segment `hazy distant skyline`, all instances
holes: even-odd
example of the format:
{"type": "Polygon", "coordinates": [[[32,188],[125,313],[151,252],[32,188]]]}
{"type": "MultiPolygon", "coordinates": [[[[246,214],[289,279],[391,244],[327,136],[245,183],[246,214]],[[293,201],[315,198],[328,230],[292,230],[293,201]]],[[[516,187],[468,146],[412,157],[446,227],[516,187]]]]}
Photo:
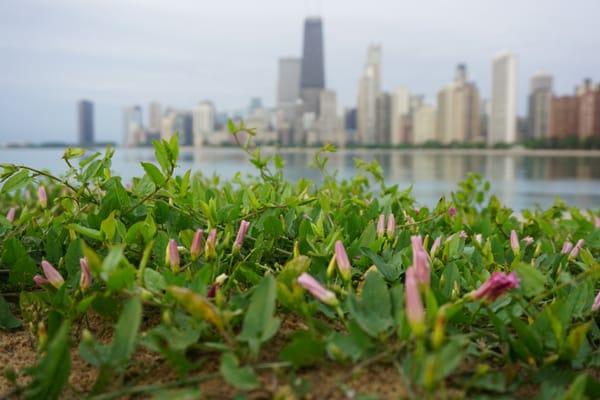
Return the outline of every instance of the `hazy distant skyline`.
{"type": "Polygon", "coordinates": [[[84,98],[94,101],[96,139],[120,141],[122,134],[122,108],[132,104],[142,104],[146,122],[148,103],[153,100],[176,107],[190,109],[202,99],[211,99],[219,110],[246,108],[251,97],[260,96],[267,107],[274,105],[279,57],[301,56],[303,20],[308,15],[320,14],[323,18],[326,86],[336,91],[342,106],[355,106],[360,75],[365,62],[368,43],[382,44],[382,89],[389,90],[405,85],[413,93],[424,93],[428,102],[433,104],[438,89],[452,80],[456,63],[467,63],[469,80],[475,80],[484,98],[489,98],[491,87],[491,63],[494,55],[508,49],[518,56],[518,107],[520,115],[524,115],[530,78],[538,69],[553,74],[556,94],[571,93],[585,76],[600,81],[600,37],[597,26],[600,2],[593,0],[554,1],[472,0],[403,2],[391,0],[351,1],[347,0],[299,1],[292,0],[222,1],[173,1],[123,0],[115,1],[39,0],[8,0],[0,4],[0,142],[23,140],[36,141],[76,141],[77,101],[84,98]]]}

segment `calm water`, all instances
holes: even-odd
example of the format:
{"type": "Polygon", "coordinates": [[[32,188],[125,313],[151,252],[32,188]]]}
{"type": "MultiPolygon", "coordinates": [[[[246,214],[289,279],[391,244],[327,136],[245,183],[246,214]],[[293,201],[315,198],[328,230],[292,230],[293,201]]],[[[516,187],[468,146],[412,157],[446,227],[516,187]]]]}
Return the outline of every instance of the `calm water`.
{"type": "MultiPolygon", "coordinates": [[[[456,188],[456,184],[470,172],[478,172],[492,182],[492,192],[499,196],[504,203],[516,210],[539,206],[548,207],[558,195],[569,204],[583,208],[600,208],[600,156],[596,154],[583,156],[547,154],[526,155],[514,153],[469,152],[376,150],[341,150],[330,155],[329,169],[338,170],[338,177],[347,178],[355,174],[354,159],[359,158],[369,161],[375,159],[382,165],[388,183],[399,183],[403,188],[413,184],[413,192],[420,203],[433,206],[441,196],[449,193],[456,188]]],[[[254,169],[240,149],[231,148],[207,148],[181,151],[180,171],[190,169],[208,174],[215,173],[226,178],[233,176],[236,172],[253,173],[254,169]]],[[[61,149],[0,149],[0,162],[21,163],[40,168],[46,168],[57,174],[64,170],[61,149]]],[[[153,149],[117,149],[113,162],[113,170],[127,179],[143,173],[139,161],[153,161],[153,149]]],[[[319,180],[320,172],[310,166],[315,150],[297,149],[283,151],[282,156],[286,163],[286,172],[289,179],[307,178],[319,180]]]]}

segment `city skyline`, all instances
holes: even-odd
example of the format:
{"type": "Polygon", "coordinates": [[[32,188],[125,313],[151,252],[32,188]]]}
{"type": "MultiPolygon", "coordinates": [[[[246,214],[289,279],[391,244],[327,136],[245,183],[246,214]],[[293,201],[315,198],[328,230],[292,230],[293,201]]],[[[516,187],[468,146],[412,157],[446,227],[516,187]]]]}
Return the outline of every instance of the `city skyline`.
{"type": "MultiPolygon", "coordinates": [[[[69,2],[28,2],[5,5],[0,27],[0,48],[6,61],[0,68],[0,142],[29,138],[33,141],[73,140],[77,131],[73,105],[82,97],[94,101],[96,140],[122,142],[122,108],[131,104],[148,104],[152,99],[177,108],[191,108],[203,99],[211,99],[218,109],[241,109],[251,97],[261,97],[266,105],[275,106],[277,63],[280,57],[302,55],[302,19],[313,12],[297,2],[283,5],[273,2],[258,2],[276,15],[267,28],[256,29],[265,19],[242,2],[227,2],[226,6],[236,5],[235,12],[225,12],[225,5],[210,11],[215,19],[228,22],[226,28],[209,23],[205,30],[178,23],[178,32],[172,34],[171,21],[186,12],[191,16],[202,16],[200,9],[192,3],[184,3],[179,10],[168,10],[165,4],[153,3],[141,10],[131,3],[80,6],[69,2]],[[63,13],[70,18],[72,24],[62,24],[63,13]],[[160,20],[165,22],[159,30],[151,26],[160,20]],[[93,37],[102,29],[107,30],[101,39],[93,37]],[[73,29],[83,28],[80,36],[72,35],[73,29]],[[142,39],[154,45],[136,46],[142,39]],[[226,62],[237,57],[243,58],[244,62],[226,62]],[[227,31],[227,39],[213,40],[227,31]],[[247,47],[246,53],[237,51],[243,45],[247,47]],[[37,118],[27,118],[32,112],[37,118]]],[[[318,10],[323,19],[326,87],[336,91],[338,105],[351,106],[355,103],[358,78],[364,66],[365,50],[370,42],[381,43],[383,49],[381,79],[383,90],[391,92],[398,86],[405,86],[413,93],[425,93],[427,103],[433,103],[440,87],[452,79],[452,68],[463,61],[469,68],[469,78],[477,83],[482,98],[490,98],[491,86],[490,59],[501,50],[510,49],[519,59],[517,103],[518,115],[524,116],[528,107],[529,81],[534,72],[542,69],[554,77],[554,93],[569,95],[585,76],[599,81],[600,57],[589,49],[598,48],[598,36],[586,34],[593,26],[595,9],[600,10],[600,4],[590,1],[566,2],[548,2],[542,7],[514,2],[492,2],[482,5],[467,0],[451,6],[435,2],[404,9],[392,2],[371,2],[369,7],[330,1],[318,10]],[[442,18],[449,13],[456,17],[450,23],[442,18]],[[519,9],[513,18],[502,20],[510,12],[519,9]],[[424,11],[433,4],[436,11],[430,15],[424,11]],[[459,16],[455,9],[465,9],[459,16]]]]}

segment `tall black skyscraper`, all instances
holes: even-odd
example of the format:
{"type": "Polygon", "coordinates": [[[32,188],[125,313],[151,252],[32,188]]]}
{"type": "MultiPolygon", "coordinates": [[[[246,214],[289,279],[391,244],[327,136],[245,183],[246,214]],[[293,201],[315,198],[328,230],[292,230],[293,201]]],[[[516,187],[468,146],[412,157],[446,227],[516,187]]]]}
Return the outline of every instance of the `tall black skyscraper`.
{"type": "Polygon", "coordinates": [[[303,48],[303,54],[301,72],[301,96],[304,103],[304,111],[318,114],[319,106],[319,99],[320,91],[325,88],[324,58],[322,24],[321,18],[317,17],[310,17],[305,20],[303,48]]]}
{"type": "Polygon", "coordinates": [[[78,103],[78,133],[79,145],[84,146],[89,146],[94,144],[94,127],[93,102],[86,100],[80,100],[78,103]]]}

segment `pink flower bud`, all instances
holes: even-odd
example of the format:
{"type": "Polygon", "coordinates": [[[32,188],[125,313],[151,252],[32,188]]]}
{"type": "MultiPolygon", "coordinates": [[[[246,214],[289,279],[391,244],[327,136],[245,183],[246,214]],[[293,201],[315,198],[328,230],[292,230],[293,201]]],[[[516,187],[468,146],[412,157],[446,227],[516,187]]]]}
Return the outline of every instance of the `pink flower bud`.
{"type": "Polygon", "coordinates": [[[416,236],[411,236],[412,247],[413,257],[413,262],[412,266],[414,269],[415,276],[418,282],[422,284],[429,285],[430,281],[430,272],[429,263],[427,255],[423,247],[422,240],[421,236],[414,235],[416,236]]]}
{"type": "Polygon", "coordinates": [[[526,243],[525,244],[526,247],[534,243],[534,241],[533,237],[529,236],[527,236],[522,240],[526,243]]]}
{"type": "Polygon", "coordinates": [[[16,207],[11,207],[8,211],[6,215],[6,219],[11,223],[15,221],[14,220],[16,215],[16,207]]]}
{"type": "Polygon", "coordinates": [[[64,280],[61,274],[47,261],[43,260],[41,264],[42,266],[43,272],[46,278],[51,285],[58,289],[64,284],[64,280]]]}
{"type": "Polygon", "coordinates": [[[435,255],[441,244],[441,236],[438,236],[434,241],[430,250],[430,256],[433,258],[435,255]]]}
{"type": "Polygon", "coordinates": [[[386,234],[387,234],[388,239],[393,239],[395,235],[396,227],[395,217],[394,214],[389,214],[388,217],[386,234]]]}
{"type": "Polygon", "coordinates": [[[592,311],[595,312],[599,310],[600,308],[600,293],[599,291],[595,298],[592,307],[592,311]]]}
{"type": "Polygon", "coordinates": [[[507,274],[498,271],[493,273],[489,279],[476,290],[471,293],[471,297],[474,299],[483,299],[489,301],[493,301],[511,289],[519,287],[519,280],[514,272],[507,274]]]}
{"type": "Polygon", "coordinates": [[[578,255],[581,249],[585,243],[584,239],[581,239],[577,241],[577,242],[570,252],[569,254],[569,258],[576,258],[578,255]]]}
{"type": "Polygon", "coordinates": [[[40,275],[35,275],[33,278],[33,280],[37,286],[42,287],[45,285],[50,284],[50,283],[47,279],[40,275]]]}
{"type": "Polygon", "coordinates": [[[39,203],[42,208],[46,208],[48,203],[47,194],[44,186],[40,185],[38,189],[38,197],[39,203]]]}
{"type": "Polygon", "coordinates": [[[197,229],[192,240],[191,246],[190,249],[190,253],[192,260],[196,260],[199,256],[201,252],[203,239],[203,230],[201,229],[197,229]]]}
{"type": "Polygon", "coordinates": [[[423,332],[425,315],[423,304],[419,292],[417,275],[414,267],[409,267],[406,271],[405,282],[406,316],[411,327],[416,336],[420,336],[423,332]]]}
{"type": "Polygon", "coordinates": [[[455,207],[453,206],[452,206],[448,208],[448,214],[450,217],[454,217],[456,215],[457,211],[455,207]]]}
{"type": "Polygon", "coordinates": [[[298,284],[313,295],[317,299],[324,303],[334,307],[338,305],[338,301],[334,293],[328,290],[322,286],[319,282],[306,272],[303,272],[297,279],[298,284]]]}
{"type": "Polygon", "coordinates": [[[335,244],[335,251],[337,266],[341,276],[345,281],[349,281],[351,278],[351,267],[350,262],[345,249],[342,242],[339,239],[335,244]]]}
{"type": "Polygon", "coordinates": [[[561,252],[562,254],[566,254],[570,253],[573,247],[573,245],[571,242],[567,241],[565,241],[562,248],[561,252]]]}
{"type": "Polygon", "coordinates": [[[518,236],[515,230],[511,230],[510,237],[510,243],[512,250],[515,255],[518,255],[520,252],[520,245],[518,236]]]}
{"type": "Polygon", "coordinates": [[[84,291],[88,289],[91,285],[92,281],[92,277],[90,268],[86,258],[84,257],[85,258],[80,258],[80,266],[81,272],[79,285],[82,290],[84,291]]]}
{"type": "Polygon", "coordinates": [[[209,233],[207,240],[205,244],[205,257],[208,259],[212,258],[216,256],[216,249],[217,231],[216,229],[212,229],[209,233]]]}
{"type": "Polygon", "coordinates": [[[241,248],[243,244],[245,236],[248,230],[250,224],[248,221],[242,220],[240,224],[240,225],[233,247],[235,251],[239,251],[241,248]]]}
{"type": "Polygon", "coordinates": [[[595,227],[600,229],[600,217],[596,216],[594,218],[594,223],[595,227]]]}
{"type": "Polygon", "coordinates": [[[170,267],[173,272],[178,272],[180,265],[180,258],[177,243],[174,239],[170,239],[167,246],[166,252],[165,263],[170,267]]]}
{"type": "Polygon", "coordinates": [[[378,219],[376,231],[378,239],[379,238],[383,238],[383,237],[385,233],[385,218],[384,214],[380,214],[378,219]]]}

